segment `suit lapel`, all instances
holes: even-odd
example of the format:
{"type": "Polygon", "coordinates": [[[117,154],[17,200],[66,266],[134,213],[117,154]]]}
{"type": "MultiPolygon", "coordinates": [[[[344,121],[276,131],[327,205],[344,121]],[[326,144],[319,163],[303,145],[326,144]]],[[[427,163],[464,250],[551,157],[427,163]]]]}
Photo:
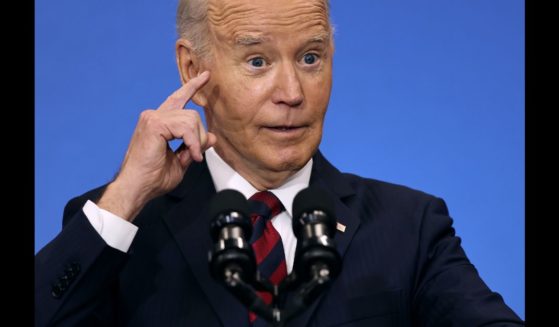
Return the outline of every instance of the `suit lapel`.
{"type": "MultiPolygon", "coordinates": [[[[350,184],[344,179],[342,174],[325,159],[319,151],[313,158],[313,170],[311,176],[310,185],[319,186],[332,195],[333,200],[335,203],[337,222],[346,226],[345,232],[336,231],[335,238],[336,245],[339,252],[342,257],[342,271],[343,269],[343,258],[352,239],[360,224],[360,220],[358,216],[350,210],[348,206],[355,193],[350,184]]],[[[325,290],[306,310],[289,322],[289,326],[310,326],[309,321],[316,310],[318,305],[328,290],[325,290]]]]}
{"type": "Polygon", "coordinates": [[[213,246],[209,231],[209,222],[208,211],[209,201],[216,192],[205,160],[202,164],[194,163],[189,168],[185,177],[180,185],[167,195],[171,197],[182,198],[180,202],[168,212],[164,219],[171,233],[177,242],[184,257],[197,279],[210,304],[221,321],[223,325],[240,322],[247,322],[242,325],[248,325],[248,313],[241,303],[234,298],[227,290],[210,276],[208,265],[208,252],[213,246]]]}
{"type": "Polygon", "coordinates": [[[335,236],[337,248],[343,259],[343,257],[352,239],[360,224],[360,220],[358,216],[351,211],[348,205],[353,198],[355,192],[349,183],[343,177],[342,173],[333,166],[318,152],[314,158],[315,163],[313,167],[310,184],[319,186],[330,193],[335,203],[337,222],[347,227],[344,232],[337,230],[335,236]]]}

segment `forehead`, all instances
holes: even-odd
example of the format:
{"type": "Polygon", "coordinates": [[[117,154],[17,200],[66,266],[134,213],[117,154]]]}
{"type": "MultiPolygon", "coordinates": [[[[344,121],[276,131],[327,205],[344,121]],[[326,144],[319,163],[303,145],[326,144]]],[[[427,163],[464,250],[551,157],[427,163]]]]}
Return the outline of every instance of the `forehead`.
{"type": "Polygon", "coordinates": [[[208,19],[212,30],[216,33],[218,37],[233,40],[250,35],[265,35],[273,32],[286,33],[299,33],[304,32],[315,33],[330,32],[330,26],[326,1],[320,0],[209,0],[208,7],[208,19]]]}

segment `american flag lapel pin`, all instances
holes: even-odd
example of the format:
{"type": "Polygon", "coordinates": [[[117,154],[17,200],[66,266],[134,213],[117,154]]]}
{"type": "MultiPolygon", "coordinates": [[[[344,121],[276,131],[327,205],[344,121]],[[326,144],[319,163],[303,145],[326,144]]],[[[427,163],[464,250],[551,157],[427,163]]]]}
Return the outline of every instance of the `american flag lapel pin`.
{"type": "Polygon", "coordinates": [[[345,232],[346,227],[345,225],[338,222],[337,223],[337,227],[336,225],[337,230],[343,233],[344,232],[345,232]]]}

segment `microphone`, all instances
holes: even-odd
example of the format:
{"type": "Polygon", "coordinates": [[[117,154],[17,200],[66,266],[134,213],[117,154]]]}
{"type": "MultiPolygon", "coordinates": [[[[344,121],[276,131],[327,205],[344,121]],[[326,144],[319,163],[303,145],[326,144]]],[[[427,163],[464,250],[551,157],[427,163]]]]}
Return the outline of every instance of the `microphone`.
{"type": "Polygon", "coordinates": [[[335,211],[332,197],[321,189],[310,187],[298,193],[294,199],[292,229],[298,240],[293,271],[272,293],[274,306],[270,306],[259,296],[255,289],[266,290],[269,285],[257,277],[255,256],[251,246],[247,241],[252,235],[252,225],[249,218],[249,203],[240,192],[233,190],[226,190],[216,193],[210,204],[210,232],[214,245],[209,254],[209,266],[212,277],[223,284],[233,295],[250,310],[268,321],[274,326],[281,326],[308,307],[341,271],[341,258],[337,250],[333,239],[336,229],[335,211]],[[277,301],[283,291],[294,288],[297,284],[301,284],[286,309],[280,309],[277,301]]]}
{"type": "Polygon", "coordinates": [[[252,286],[257,284],[256,275],[256,262],[253,250],[249,243],[252,232],[252,226],[249,216],[249,204],[243,194],[235,190],[228,189],[217,193],[210,203],[209,211],[211,219],[210,226],[210,231],[214,246],[209,255],[209,266],[212,277],[223,284],[235,297],[251,311],[269,321],[273,320],[275,311],[260,298],[252,286]]]}
{"type": "MultiPolygon", "coordinates": [[[[341,268],[341,258],[335,246],[334,237],[336,230],[336,223],[334,203],[333,198],[325,191],[316,187],[310,187],[299,192],[294,199],[293,206],[293,216],[292,225],[293,231],[298,240],[295,258],[294,270],[298,278],[302,282],[307,282],[314,280],[321,284],[333,279],[339,275],[341,268]]],[[[309,295],[305,302],[313,299],[315,295],[309,295]]]]}
{"type": "Polygon", "coordinates": [[[256,267],[253,250],[248,242],[252,233],[252,225],[249,218],[249,210],[248,203],[244,195],[235,190],[228,189],[217,193],[210,203],[209,212],[211,218],[210,229],[211,236],[214,243],[213,251],[210,254],[210,270],[212,277],[219,281],[232,282],[231,278],[240,279],[244,281],[251,282],[254,278],[256,271],[256,267]]]}

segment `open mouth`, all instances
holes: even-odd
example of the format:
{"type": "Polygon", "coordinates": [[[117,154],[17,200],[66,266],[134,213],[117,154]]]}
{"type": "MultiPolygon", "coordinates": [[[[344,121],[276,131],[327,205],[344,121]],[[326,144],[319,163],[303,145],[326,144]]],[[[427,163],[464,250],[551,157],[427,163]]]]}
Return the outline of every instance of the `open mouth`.
{"type": "Polygon", "coordinates": [[[271,127],[266,127],[277,131],[283,131],[285,132],[294,130],[302,128],[301,126],[269,126],[271,127]]]}
{"type": "Polygon", "coordinates": [[[307,125],[290,126],[286,125],[280,125],[276,126],[265,126],[263,130],[267,130],[270,136],[284,140],[291,139],[289,140],[299,139],[305,135],[307,130],[307,125]]]}

